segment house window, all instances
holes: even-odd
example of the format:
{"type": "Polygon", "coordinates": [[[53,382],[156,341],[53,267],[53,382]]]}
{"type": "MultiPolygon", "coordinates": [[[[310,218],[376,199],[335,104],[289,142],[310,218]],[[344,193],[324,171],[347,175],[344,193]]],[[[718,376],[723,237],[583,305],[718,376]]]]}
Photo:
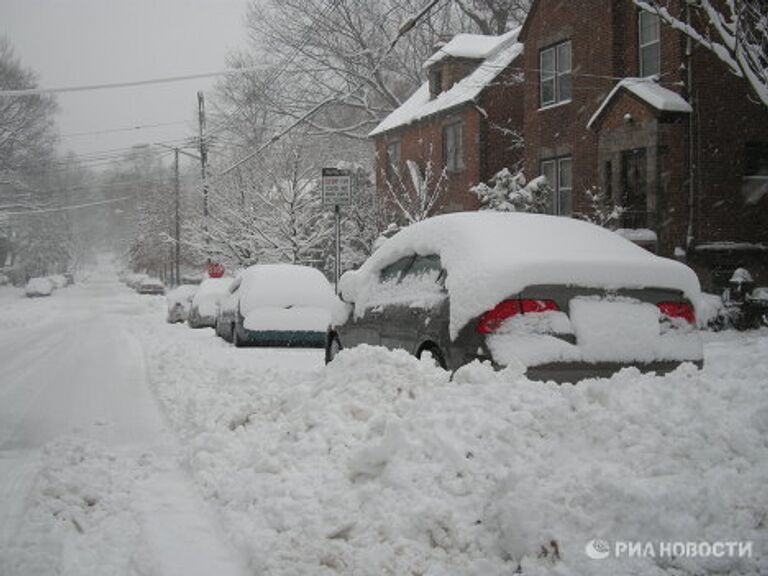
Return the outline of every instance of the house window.
{"type": "Polygon", "coordinates": [[[567,41],[540,51],[540,92],[541,108],[558,103],[570,101],[572,96],[572,85],[571,42],[567,41]]]}
{"type": "Polygon", "coordinates": [[[438,69],[433,69],[429,74],[430,94],[432,98],[436,97],[438,95],[442,92],[442,70],[438,69]]]}
{"type": "Polygon", "coordinates": [[[552,189],[552,196],[550,204],[551,212],[556,215],[569,216],[572,214],[572,161],[571,157],[564,157],[562,158],[547,160],[541,162],[541,174],[546,178],[548,183],[552,189]]]}
{"type": "Polygon", "coordinates": [[[386,168],[385,166],[386,179],[388,183],[392,184],[396,183],[399,178],[399,171],[401,155],[401,144],[399,140],[397,141],[393,141],[387,144],[386,153],[386,168]]]}
{"type": "Polygon", "coordinates": [[[443,155],[445,168],[450,172],[459,172],[464,169],[463,154],[463,127],[461,122],[457,122],[443,127],[443,155]]]}
{"type": "Polygon", "coordinates": [[[744,176],[750,178],[757,178],[764,179],[768,178],[768,142],[748,142],[745,144],[746,162],[744,176]]]}
{"type": "Polygon", "coordinates": [[[660,28],[659,15],[645,11],[639,12],[639,43],[640,65],[640,77],[646,77],[660,74],[660,28]]]}

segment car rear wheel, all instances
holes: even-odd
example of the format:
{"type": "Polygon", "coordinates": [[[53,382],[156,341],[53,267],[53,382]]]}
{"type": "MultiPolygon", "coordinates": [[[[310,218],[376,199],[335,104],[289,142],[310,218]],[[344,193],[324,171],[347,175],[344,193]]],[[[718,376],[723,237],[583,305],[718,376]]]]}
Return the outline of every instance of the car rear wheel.
{"type": "Polygon", "coordinates": [[[430,343],[422,345],[416,355],[418,359],[427,358],[431,358],[435,365],[443,369],[447,369],[447,365],[443,354],[437,345],[430,343]]]}
{"type": "Polygon", "coordinates": [[[343,348],[340,341],[338,334],[335,332],[329,332],[326,338],[325,355],[325,363],[328,364],[333,361],[333,360],[343,348]]]}

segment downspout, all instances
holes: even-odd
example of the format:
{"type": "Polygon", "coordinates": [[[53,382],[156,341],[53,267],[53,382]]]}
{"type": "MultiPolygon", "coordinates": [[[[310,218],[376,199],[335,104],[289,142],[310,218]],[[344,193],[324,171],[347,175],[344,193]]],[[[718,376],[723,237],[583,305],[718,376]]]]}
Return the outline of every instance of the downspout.
{"type": "MultiPolygon", "coordinates": [[[[694,230],[695,204],[694,200],[695,164],[694,160],[695,156],[695,116],[697,111],[693,94],[693,79],[692,62],[693,42],[690,35],[686,35],[686,70],[687,76],[686,80],[688,95],[688,99],[692,110],[689,118],[688,135],[688,202],[689,208],[686,244],[686,249],[690,250],[694,243],[694,230]]],[[[686,1],[685,6],[685,13],[686,23],[689,27],[691,23],[690,3],[686,1]]]]}

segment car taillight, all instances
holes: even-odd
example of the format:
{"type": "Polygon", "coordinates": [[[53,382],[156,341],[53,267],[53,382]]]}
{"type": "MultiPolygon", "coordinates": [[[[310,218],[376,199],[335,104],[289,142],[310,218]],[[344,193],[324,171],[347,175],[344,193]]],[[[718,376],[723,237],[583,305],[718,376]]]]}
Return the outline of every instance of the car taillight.
{"type": "Polygon", "coordinates": [[[536,313],[550,311],[559,311],[559,307],[555,301],[551,300],[523,299],[521,300],[504,300],[491,310],[482,315],[476,327],[476,331],[481,334],[489,334],[493,333],[509,318],[519,314],[536,313]]]}
{"type": "Polygon", "coordinates": [[[670,318],[682,318],[692,325],[696,324],[695,311],[692,305],[686,302],[662,302],[657,304],[663,316],[670,318]]]}

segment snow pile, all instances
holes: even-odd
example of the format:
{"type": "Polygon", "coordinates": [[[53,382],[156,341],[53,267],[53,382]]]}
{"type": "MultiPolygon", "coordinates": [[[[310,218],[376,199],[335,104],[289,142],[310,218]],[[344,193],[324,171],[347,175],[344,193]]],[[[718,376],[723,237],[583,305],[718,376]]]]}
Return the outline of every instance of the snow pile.
{"type": "Polygon", "coordinates": [[[26,575],[60,574],[78,576],[130,573],[131,567],[149,570],[150,566],[142,566],[139,527],[131,509],[134,485],[137,479],[137,463],[93,443],[81,439],[64,438],[47,446],[43,452],[42,466],[28,499],[29,506],[20,529],[0,558],[0,573],[26,575]]]}
{"type": "Polygon", "coordinates": [[[193,299],[193,307],[197,308],[199,316],[205,318],[215,317],[219,302],[225,296],[232,281],[231,277],[223,277],[221,278],[208,278],[201,283],[193,299]]]}
{"type": "Polygon", "coordinates": [[[478,362],[460,369],[454,376],[401,352],[365,346],[343,351],[328,368],[246,370],[232,366],[231,357],[189,346],[190,341],[148,343],[155,386],[172,422],[189,446],[188,464],[207,497],[224,511],[233,539],[249,555],[251,571],[269,576],[346,574],[508,575],[520,567],[523,574],[655,575],[704,573],[753,574],[768,571],[767,542],[764,503],[768,501],[768,365],[768,330],[746,336],[729,332],[710,336],[706,368],[701,373],[689,364],[662,378],[626,370],[609,379],[585,381],[576,386],[533,383],[524,378],[518,365],[497,373],[478,362]],[[591,560],[584,548],[595,537],[615,541],[753,541],[753,558],[648,558],[591,560]]]}
{"type": "Polygon", "coordinates": [[[329,282],[319,270],[310,267],[285,264],[254,265],[242,272],[240,286],[238,290],[240,311],[245,320],[244,325],[248,330],[298,330],[325,331],[332,322],[343,321],[345,313],[344,306],[335,295],[329,282]]]}
{"type": "Polygon", "coordinates": [[[60,289],[65,287],[68,285],[68,281],[64,275],[53,275],[48,277],[49,281],[53,284],[55,289],[60,289]]]}
{"type": "Polygon", "coordinates": [[[565,284],[608,289],[654,287],[681,290],[693,303],[697,302],[700,291],[698,280],[694,272],[681,263],[656,256],[606,229],[574,219],[537,214],[474,212],[463,212],[434,217],[405,228],[382,245],[358,271],[345,273],[340,284],[342,299],[355,303],[355,313],[359,315],[370,305],[365,299],[373,283],[378,282],[380,270],[403,257],[414,254],[439,256],[447,274],[446,286],[451,298],[451,336],[455,337],[466,323],[527,286],[542,284],[565,284]]]}

